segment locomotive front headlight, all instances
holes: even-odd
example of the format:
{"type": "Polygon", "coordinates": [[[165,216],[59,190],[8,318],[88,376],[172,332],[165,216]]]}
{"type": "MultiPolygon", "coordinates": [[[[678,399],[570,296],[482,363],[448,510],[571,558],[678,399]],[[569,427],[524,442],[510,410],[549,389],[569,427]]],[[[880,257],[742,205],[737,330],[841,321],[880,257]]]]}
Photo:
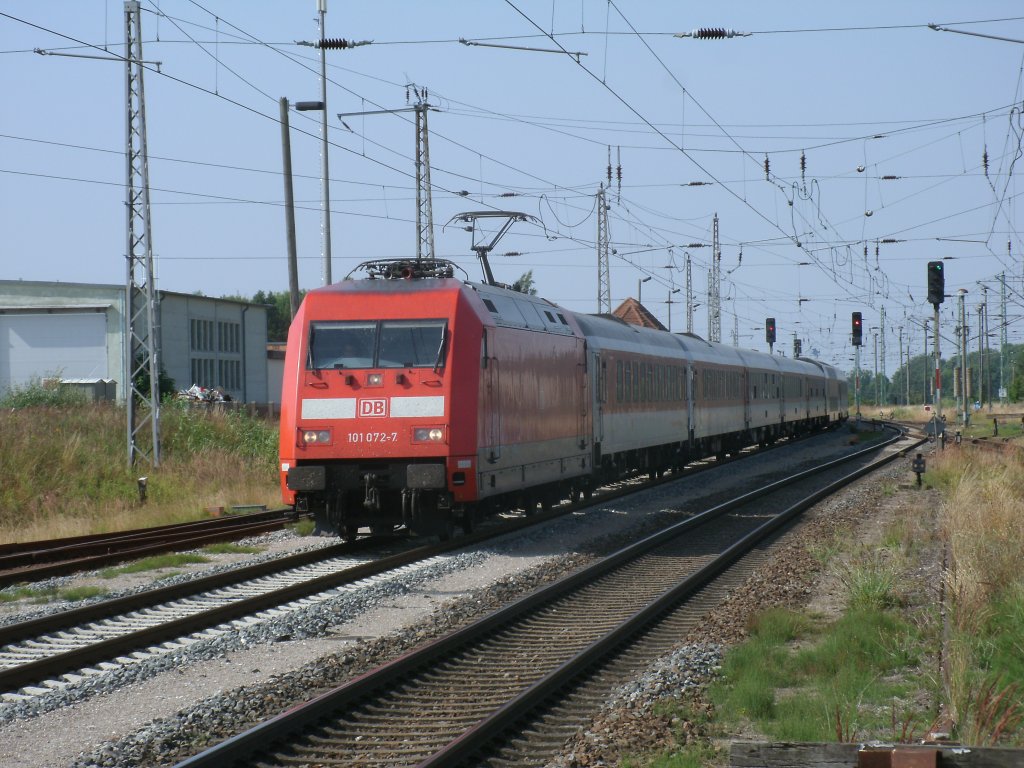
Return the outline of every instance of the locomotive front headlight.
{"type": "Polygon", "coordinates": [[[367,386],[374,387],[378,387],[383,385],[383,374],[379,373],[371,373],[367,375],[367,386]]]}
{"type": "Polygon", "coordinates": [[[413,429],[413,434],[412,438],[414,443],[438,443],[443,442],[445,435],[443,427],[417,427],[413,429]]]}
{"type": "Polygon", "coordinates": [[[302,430],[300,433],[300,440],[303,445],[329,445],[331,442],[331,431],[328,429],[320,430],[302,430]]]}

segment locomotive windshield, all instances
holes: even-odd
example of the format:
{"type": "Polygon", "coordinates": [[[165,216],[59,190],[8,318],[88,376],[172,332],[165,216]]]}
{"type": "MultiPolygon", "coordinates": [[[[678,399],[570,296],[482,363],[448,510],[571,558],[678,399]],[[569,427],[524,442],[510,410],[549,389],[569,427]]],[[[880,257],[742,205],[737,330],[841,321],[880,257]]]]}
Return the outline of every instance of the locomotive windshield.
{"type": "Polygon", "coordinates": [[[308,368],[313,369],[392,368],[439,367],[444,364],[446,333],[446,320],[391,320],[393,321],[312,322],[310,330],[308,368]]]}

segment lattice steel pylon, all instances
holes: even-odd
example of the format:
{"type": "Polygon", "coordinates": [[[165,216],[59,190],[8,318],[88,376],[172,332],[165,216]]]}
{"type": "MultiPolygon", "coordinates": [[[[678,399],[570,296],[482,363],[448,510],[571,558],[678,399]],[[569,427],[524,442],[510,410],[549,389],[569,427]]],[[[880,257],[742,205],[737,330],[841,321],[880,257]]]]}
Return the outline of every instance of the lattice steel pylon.
{"type": "Polygon", "coordinates": [[[160,456],[158,351],[156,340],[156,319],[147,148],[146,135],[140,3],[136,0],[127,0],[125,4],[126,126],[126,217],[127,221],[125,330],[123,390],[126,398],[128,463],[131,468],[141,457],[155,467],[159,466],[160,456]],[[140,445],[140,437],[150,431],[151,446],[140,445]]]}
{"type": "Polygon", "coordinates": [[[709,341],[716,342],[721,342],[721,311],[720,307],[721,289],[721,272],[720,268],[721,256],[719,238],[718,217],[716,212],[713,221],[713,252],[712,265],[709,275],[709,296],[708,307],[709,341]]]}
{"type": "Polygon", "coordinates": [[[598,272],[598,314],[611,314],[610,266],[609,262],[610,238],[608,217],[605,199],[605,191],[602,183],[597,194],[597,250],[598,272]]]}
{"type": "Polygon", "coordinates": [[[426,100],[426,90],[424,89],[415,108],[416,136],[416,181],[417,185],[416,196],[417,260],[433,260],[435,256],[430,173],[429,140],[427,117],[429,106],[426,100]]]}

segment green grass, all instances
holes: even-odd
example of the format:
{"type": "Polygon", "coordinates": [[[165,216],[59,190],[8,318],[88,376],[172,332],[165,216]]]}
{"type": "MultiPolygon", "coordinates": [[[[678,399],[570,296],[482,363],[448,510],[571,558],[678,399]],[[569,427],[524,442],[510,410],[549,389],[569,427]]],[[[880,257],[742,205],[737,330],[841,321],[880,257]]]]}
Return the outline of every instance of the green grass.
{"type": "Polygon", "coordinates": [[[81,586],[62,589],[54,588],[44,588],[20,587],[0,592],[0,603],[8,603],[26,600],[34,604],[44,604],[59,601],[75,602],[107,595],[110,591],[97,586],[81,586]]]}
{"type": "Polygon", "coordinates": [[[88,401],[84,393],[71,387],[47,384],[37,380],[27,385],[10,389],[0,396],[0,409],[8,410],[37,407],[62,408],[71,408],[84,406],[88,401]]]}
{"type": "Polygon", "coordinates": [[[280,503],[277,457],[278,430],[275,422],[249,416],[243,412],[220,412],[173,402],[162,405],[160,417],[161,463],[157,469],[144,462],[133,468],[128,467],[124,426],[127,418],[124,408],[110,403],[87,403],[39,386],[4,396],[0,410],[0,532],[0,541],[30,541],[196,520],[205,516],[207,507],[280,503]],[[148,476],[148,497],[145,504],[139,503],[138,477],[148,476]]]}
{"type": "Polygon", "coordinates": [[[882,609],[896,606],[900,603],[896,591],[899,578],[897,569],[886,557],[879,553],[864,553],[839,569],[839,574],[845,588],[848,607],[855,610],[877,608],[882,609]]]}
{"type": "Polygon", "coordinates": [[[678,751],[666,752],[649,759],[645,758],[624,758],[621,764],[622,768],[703,768],[714,763],[716,756],[714,748],[706,744],[686,746],[678,751]]]}
{"type": "Polygon", "coordinates": [[[191,564],[200,564],[209,562],[208,557],[187,553],[172,553],[144,558],[121,567],[104,569],[99,574],[104,578],[114,578],[120,575],[140,573],[191,564]]]}
{"type": "Polygon", "coordinates": [[[891,738],[894,715],[900,723],[907,719],[927,725],[935,713],[919,712],[912,705],[914,689],[899,680],[899,672],[910,672],[919,661],[922,645],[916,629],[894,613],[876,607],[852,610],[832,624],[815,624],[803,615],[785,611],[770,611],[759,619],[747,641],[731,650],[723,661],[722,677],[708,689],[717,709],[725,720],[736,724],[746,719],[769,738],[787,741],[822,741],[859,738],[891,738]]]}
{"type": "Polygon", "coordinates": [[[310,518],[305,518],[287,526],[291,530],[298,536],[311,536],[315,527],[315,522],[310,518]]]}
{"type": "Polygon", "coordinates": [[[257,554],[264,551],[265,547],[240,545],[230,542],[220,542],[203,546],[202,551],[208,554],[257,554]]]}

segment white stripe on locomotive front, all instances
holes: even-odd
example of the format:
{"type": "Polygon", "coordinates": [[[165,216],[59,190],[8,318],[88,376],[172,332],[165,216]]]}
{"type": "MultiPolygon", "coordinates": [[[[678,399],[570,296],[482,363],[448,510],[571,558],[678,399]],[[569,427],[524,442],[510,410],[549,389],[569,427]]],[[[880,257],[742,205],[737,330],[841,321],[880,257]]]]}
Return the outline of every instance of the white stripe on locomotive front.
{"type": "MultiPolygon", "coordinates": [[[[353,419],[357,417],[356,398],[313,398],[301,400],[301,418],[310,420],[323,419],[353,419]]],[[[390,397],[390,416],[399,418],[422,417],[443,417],[445,410],[445,396],[425,396],[421,397],[390,397]]]]}

